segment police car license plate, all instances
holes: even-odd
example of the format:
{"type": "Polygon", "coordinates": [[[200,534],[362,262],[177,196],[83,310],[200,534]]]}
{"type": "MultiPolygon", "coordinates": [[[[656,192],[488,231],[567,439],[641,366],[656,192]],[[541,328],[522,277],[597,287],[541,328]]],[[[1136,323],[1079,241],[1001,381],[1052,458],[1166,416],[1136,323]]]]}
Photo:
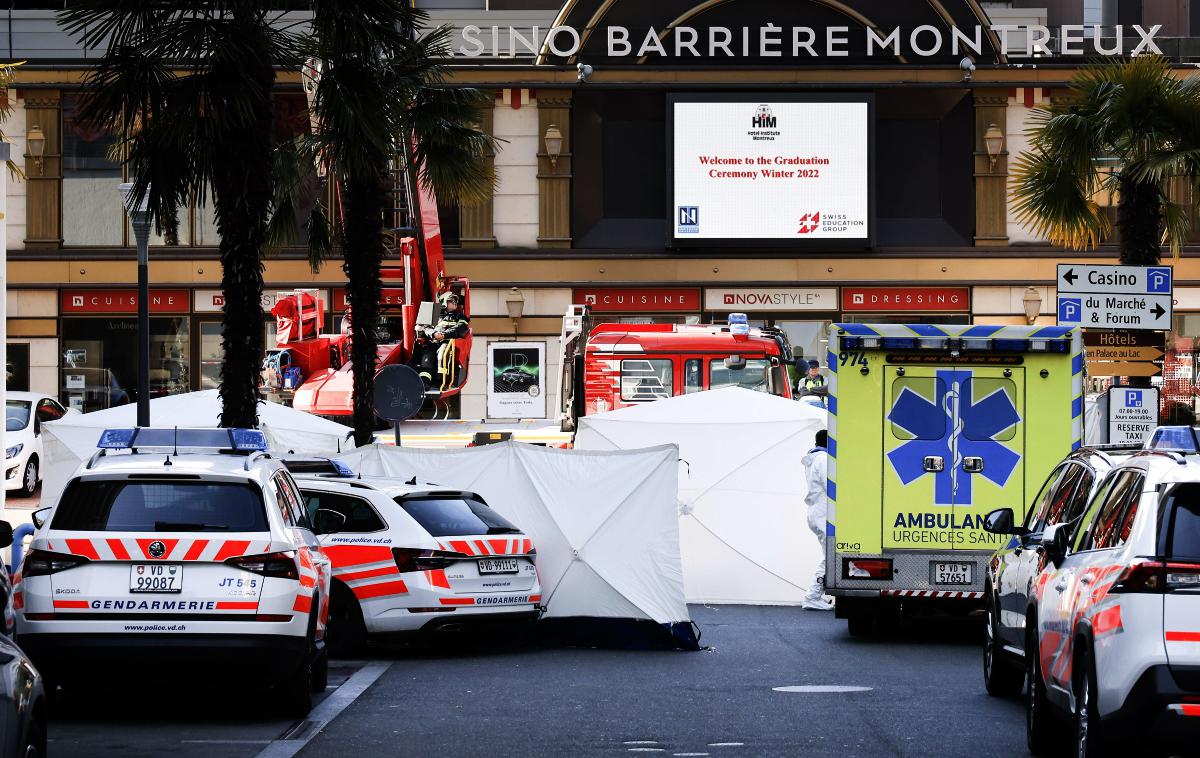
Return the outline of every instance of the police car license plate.
{"type": "Polygon", "coordinates": [[[151,563],[135,563],[131,565],[129,592],[134,593],[180,593],[182,589],[183,566],[179,564],[151,563]]]}
{"type": "Polygon", "coordinates": [[[518,572],[518,563],[516,559],[486,559],[478,561],[479,574],[509,574],[518,572]]]}
{"type": "Polygon", "coordinates": [[[972,583],[972,574],[973,564],[967,563],[934,562],[932,566],[933,570],[933,584],[948,585],[967,585],[972,583]]]}

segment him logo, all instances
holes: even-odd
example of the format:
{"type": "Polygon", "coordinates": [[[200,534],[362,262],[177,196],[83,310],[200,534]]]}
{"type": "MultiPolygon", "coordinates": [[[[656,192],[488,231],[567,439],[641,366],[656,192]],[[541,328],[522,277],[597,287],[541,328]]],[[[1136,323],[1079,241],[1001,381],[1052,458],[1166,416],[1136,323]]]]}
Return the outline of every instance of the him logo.
{"type": "Polygon", "coordinates": [[[1125,406],[1131,408],[1139,408],[1143,407],[1142,393],[1139,391],[1126,391],[1126,399],[1125,406]]]}
{"type": "Polygon", "coordinates": [[[769,105],[761,104],[758,107],[752,120],[752,127],[758,129],[773,129],[777,127],[777,119],[773,114],[769,105]]]}
{"type": "Polygon", "coordinates": [[[798,234],[803,235],[812,233],[820,228],[820,212],[815,213],[806,213],[800,218],[799,223],[798,234]]]}

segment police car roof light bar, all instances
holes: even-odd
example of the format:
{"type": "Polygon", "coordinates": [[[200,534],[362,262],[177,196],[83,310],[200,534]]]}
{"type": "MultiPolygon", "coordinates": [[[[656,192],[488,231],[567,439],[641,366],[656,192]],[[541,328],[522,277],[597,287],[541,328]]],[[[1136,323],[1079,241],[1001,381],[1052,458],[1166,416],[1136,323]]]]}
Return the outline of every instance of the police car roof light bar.
{"type": "Polygon", "coordinates": [[[180,429],[176,428],[159,428],[105,429],[96,446],[103,450],[128,449],[136,453],[139,448],[165,448],[173,450],[176,455],[181,447],[187,450],[230,450],[238,452],[262,452],[269,448],[263,431],[253,429],[180,429]]]}

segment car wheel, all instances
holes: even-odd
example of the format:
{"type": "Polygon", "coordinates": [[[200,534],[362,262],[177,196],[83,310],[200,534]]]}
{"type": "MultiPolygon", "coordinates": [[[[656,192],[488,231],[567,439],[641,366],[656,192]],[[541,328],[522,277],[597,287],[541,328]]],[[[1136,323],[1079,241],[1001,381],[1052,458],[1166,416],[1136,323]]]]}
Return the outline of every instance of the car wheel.
{"type": "Polygon", "coordinates": [[[847,626],[849,634],[853,637],[864,638],[873,636],[875,632],[875,619],[870,616],[855,616],[847,619],[847,626]]]}
{"type": "Polygon", "coordinates": [[[332,589],[325,639],[326,648],[331,656],[337,658],[348,658],[359,654],[366,642],[367,634],[361,606],[351,590],[340,583],[336,583],[332,589]]]}
{"type": "Polygon", "coordinates": [[[995,603],[989,603],[985,628],[985,637],[983,649],[983,670],[985,687],[989,695],[997,697],[1014,697],[1020,694],[1024,688],[1025,672],[1018,667],[1014,666],[1005,658],[999,632],[999,616],[995,603]]]}
{"type": "Polygon", "coordinates": [[[1097,691],[1095,675],[1088,651],[1082,645],[1076,661],[1075,710],[1073,717],[1075,752],[1076,758],[1099,758],[1109,753],[1105,738],[1102,734],[1101,724],[1097,709],[1097,691]]]}
{"type": "Polygon", "coordinates": [[[22,477],[22,486],[19,491],[19,496],[27,498],[31,497],[35,494],[39,481],[39,476],[38,461],[36,456],[31,456],[27,462],[22,477]]]}
{"type": "Polygon", "coordinates": [[[18,755],[22,758],[44,758],[47,754],[47,742],[45,726],[39,717],[35,715],[26,734],[24,744],[18,755]]]}
{"type": "Polygon", "coordinates": [[[1049,756],[1057,754],[1060,744],[1059,735],[1053,720],[1042,675],[1035,625],[1030,633],[1026,648],[1026,668],[1028,675],[1028,686],[1025,699],[1027,744],[1030,753],[1036,756],[1049,756]]]}
{"type": "Polygon", "coordinates": [[[280,700],[288,716],[296,718],[305,718],[312,709],[313,701],[313,676],[314,660],[306,657],[297,670],[277,686],[281,696],[280,700]]]}

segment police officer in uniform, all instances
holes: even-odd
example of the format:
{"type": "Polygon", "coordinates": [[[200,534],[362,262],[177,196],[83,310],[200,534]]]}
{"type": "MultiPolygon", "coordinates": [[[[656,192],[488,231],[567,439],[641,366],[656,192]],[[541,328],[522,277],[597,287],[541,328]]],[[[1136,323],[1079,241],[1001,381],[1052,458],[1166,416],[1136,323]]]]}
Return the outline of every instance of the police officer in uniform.
{"type": "Polygon", "coordinates": [[[797,393],[810,392],[817,389],[826,387],[826,382],[824,377],[820,371],[820,363],[816,360],[809,360],[807,365],[808,369],[807,374],[797,382],[797,393]]]}

